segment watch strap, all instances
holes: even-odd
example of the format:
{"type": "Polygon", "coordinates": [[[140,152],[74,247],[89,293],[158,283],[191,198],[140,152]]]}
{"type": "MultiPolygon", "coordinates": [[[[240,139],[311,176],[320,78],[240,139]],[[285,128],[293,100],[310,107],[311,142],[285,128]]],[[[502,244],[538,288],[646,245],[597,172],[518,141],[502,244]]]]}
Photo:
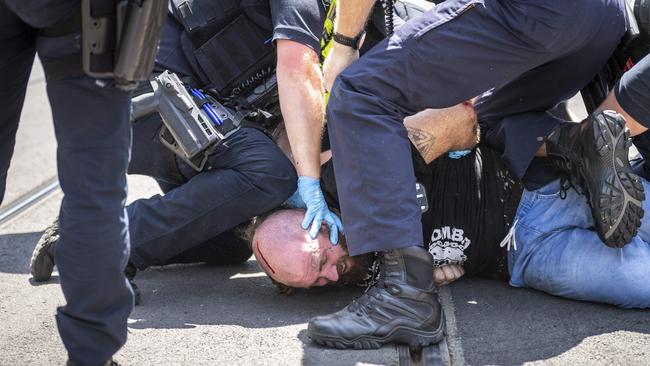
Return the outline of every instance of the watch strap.
{"type": "Polygon", "coordinates": [[[335,32],[333,36],[334,41],[338,43],[352,48],[356,50],[360,49],[360,44],[363,37],[365,33],[365,31],[360,32],[357,36],[353,38],[345,36],[335,32]]]}

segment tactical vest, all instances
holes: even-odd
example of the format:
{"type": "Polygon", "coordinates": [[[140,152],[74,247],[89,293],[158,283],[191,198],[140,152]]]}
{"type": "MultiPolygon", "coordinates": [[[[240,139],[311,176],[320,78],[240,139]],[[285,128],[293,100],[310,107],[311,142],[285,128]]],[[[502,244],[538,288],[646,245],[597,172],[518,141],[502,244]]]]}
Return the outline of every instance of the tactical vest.
{"type": "Polygon", "coordinates": [[[198,70],[206,89],[210,89],[221,98],[233,98],[247,93],[275,71],[276,53],[272,41],[273,27],[270,10],[269,0],[172,0],[172,11],[185,29],[185,36],[190,40],[193,54],[200,70],[198,70]]]}

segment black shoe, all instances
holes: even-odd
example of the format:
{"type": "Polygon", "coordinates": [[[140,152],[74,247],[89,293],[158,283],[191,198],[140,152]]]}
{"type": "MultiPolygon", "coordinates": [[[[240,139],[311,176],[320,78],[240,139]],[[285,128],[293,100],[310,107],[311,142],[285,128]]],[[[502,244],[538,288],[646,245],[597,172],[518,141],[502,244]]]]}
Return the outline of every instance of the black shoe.
{"type": "Polygon", "coordinates": [[[630,143],[629,131],[625,129],[625,119],[611,110],[593,114],[580,123],[565,123],[558,126],[549,136],[546,142],[547,155],[555,167],[568,174],[572,182],[575,182],[584,190],[590,204],[596,230],[600,238],[607,246],[619,248],[630,242],[637,233],[643,214],[644,189],[640,178],[631,171],[628,155],[630,143]]]}
{"type": "Polygon", "coordinates": [[[416,348],[440,342],[444,336],[444,318],[432,277],[433,264],[431,256],[423,247],[410,247],[380,254],[380,277],[376,284],[371,285],[363,295],[345,308],[336,313],[315,318],[309,322],[308,333],[312,340],[323,346],[340,348],[371,349],[378,348],[387,343],[404,343],[416,348]]]}
{"type": "Polygon", "coordinates": [[[59,230],[58,219],[45,230],[42,236],[39,240],[33,252],[30,263],[30,271],[34,280],[38,282],[48,281],[50,278],[55,264],[54,261],[54,247],[59,238],[59,230]]]}
{"type": "Polygon", "coordinates": [[[134,295],[134,304],[137,306],[141,304],[141,292],[136,284],[135,285],[134,279],[137,273],[137,268],[130,262],[129,261],[125,270],[125,275],[128,280],[130,285],[132,288],[134,295]]]}
{"type": "MultiPolygon", "coordinates": [[[[30,271],[35,282],[41,282],[49,280],[53,271],[55,265],[54,254],[54,249],[59,237],[59,224],[57,218],[44,232],[42,236],[39,240],[33,252],[30,263],[30,271]]],[[[137,272],[137,268],[129,262],[125,270],[125,274],[133,290],[135,299],[135,305],[140,305],[141,299],[141,292],[133,280],[137,272]]]]}

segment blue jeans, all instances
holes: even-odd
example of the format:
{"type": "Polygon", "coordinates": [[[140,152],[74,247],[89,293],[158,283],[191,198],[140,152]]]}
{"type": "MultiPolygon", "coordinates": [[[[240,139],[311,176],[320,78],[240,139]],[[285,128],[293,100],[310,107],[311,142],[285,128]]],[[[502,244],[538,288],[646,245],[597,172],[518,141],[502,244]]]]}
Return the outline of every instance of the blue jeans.
{"type": "MultiPolygon", "coordinates": [[[[510,284],[516,287],[529,287],[554,295],[579,300],[607,303],[626,308],[650,308],[650,216],[644,216],[638,235],[627,245],[620,249],[607,247],[601,242],[594,229],[592,216],[585,196],[571,189],[566,193],[566,199],[561,199],[558,180],[534,191],[524,191],[515,220],[517,250],[510,249],[508,256],[511,277],[510,284]]],[[[644,210],[650,209],[650,201],[644,200],[644,210]]],[[[644,188],[650,190],[650,182],[643,180],[644,188]]]]}

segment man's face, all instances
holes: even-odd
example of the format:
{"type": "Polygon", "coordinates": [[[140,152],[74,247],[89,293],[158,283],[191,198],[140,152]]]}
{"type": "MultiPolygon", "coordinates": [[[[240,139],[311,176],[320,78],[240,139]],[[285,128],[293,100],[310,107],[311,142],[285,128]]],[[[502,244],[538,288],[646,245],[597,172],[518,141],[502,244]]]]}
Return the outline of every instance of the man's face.
{"type": "Polygon", "coordinates": [[[333,245],[329,239],[329,235],[326,229],[322,229],[314,243],[303,243],[304,249],[295,260],[302,262],[305,269],[303,278],[294,284],[294,287],[304,287],[323,286],[332,283],[338,282],[341,277],[354,265],[352,258],[346,254],[348,254],[346,249],[343,244],[343,240],[339,245],[333,245]]]}
{"type": "Polygon", "coordinates": [[[304,214],[304,210],[283,210],[270,216],[257,230],[253,239],[253,251],[258,261],[267,274],[276,281],[288,286],[306,288],[325,285],[341,281],[359,265],[356,260],[348,255],[343,237],[337,246],[330,242],[327,229],[323,228],[316,239],[311,239],[307,231],[300,228],[300,224],[304,214]]]}

